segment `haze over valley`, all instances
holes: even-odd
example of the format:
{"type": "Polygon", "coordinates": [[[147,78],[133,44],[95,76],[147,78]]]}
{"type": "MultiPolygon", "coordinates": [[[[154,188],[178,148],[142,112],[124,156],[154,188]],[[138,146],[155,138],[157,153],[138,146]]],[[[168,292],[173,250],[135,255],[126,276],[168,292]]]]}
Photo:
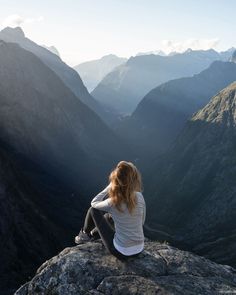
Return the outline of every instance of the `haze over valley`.
{"type": "MultiPolygon", "coordinates": [[[[180,19],[175,31],[185,32],[181,40],[174,40],[169,26],[165,23],[162,33],[147,24],[154,16],[144,3],[142,7],[137,4],[137,15],[131,15],[135,24],[128,26],[127,11],[118,3],[110,25],[105,26],[104,18],[97,20],[96,13],[105,17],[96,3],[91,10],[81,2],[85,11],[70,23],[71,31],[67,29],[65,15],[55,32],[59,37],[51,34],[52,26],[47,22],[48,31],[43,30],[46,37],[42,39],[41,25],[45,30],[43,17],[24,18],[14,14],[0,19],[0,200],[0,294],[11,295],[22,285],[32,279],[17,295],[29,295],[42,287],[42,294],[53,294],[44,285],[47,279],[42,279],[40,287],[35,287],[47,271],[60,273],[59,267],[62,259],[72,257],[76,248],[71,248],[43,265],[35,277],[35,271],[47,260],[56,255],[65,248],[73,246],[73,238],[82,227],[85,214],[93,197],[107,185],[109,174],[120,160],[132,161],[141,171],[147,212],[144,233],[149,240],[146,245],[153,258],[145,257],[143,264],[135,263],[131,273],[151,289],[155,278],[145,276],[149,261],[153,271],[160,259],[164,264],[164,268],[177,267],[178,263],[185,266],[164,272],[162,265],[157,276],[168,276],[168,283],[160,281],[160,287],[171,286],[175,289],[159,294],[181,294],[175,290],[188,290],[193,272],[203,280],[214,280],[209,283],[201,281],[204,294],[213,294],[216,285],[226,283],[236,290],[235,270],[236,266],[236,156],[236,39],[226,37],[221,41],[212,32],[213,28],[209,24],[209,35],[204,35],[204,29],[201,25],[201,38],[186,38],[189,28],[183,28],[180,19]],[[183,282],[172,281],[174,275],[178,276],[184,268],[188,269],[183,282]],[[143,29],[136,18],[143,11],[143,29]],[[183,260],[169,264],[162,261],[170,261],[178,256],[183,260]],[[184,262],[187,256],[194,260],[190,267],[184,262]],[[155,39],[153,32],[159,35],[154,46],[148,40],[155,39]],[[202,270],[197,260],[205,263],[202,270]],[[211,277],[205,276],[210,266],[211,277]],[[116,30],[124,28],[122,36],[116,30]],[[145,32],[143,42],[140,35],[145,32]],[[68,43],[69,34],[72,42],[68,43]]],[[[80,290],[108,292],[102,283],[98,287],[97,269],[91,267],[88,277],[93,282],[90,289],[83,273],[80,290]]],[[[99,243],[90,246],[97,251],[93,262],[88,259],[90,249],[81,248],[82,261],[88,260],[91,264],[100,259],[101,251],[99,243]]],[[[107,258],[100,275],[112,266],[115,278],[122,273],[122,268],[107,258]]],[[[193,25],[184,9],[183,14],[193,30],[193,25]]],[[[106,274],[106,279],[125,290],[121,286],[106,274]]],[[[222,23],[222,30],[218,29],[220,37],[226,30],[222,23]]],[[[58,281],[56,288],[62,289],[62,283],[58,281]]],[[[206,10],[209,15],[213,13],[207,5],[206,10]]],[[[168,11],[165,3],[159,8],[168,11]]],[[[124,273],[129,276],[131,271],[126,269],[124,273]]],[[[111,2],[106,6],[109,12],[111,8],[111,2]]],[[[196,13],[201,14],[195,6],[196,13]]]]}

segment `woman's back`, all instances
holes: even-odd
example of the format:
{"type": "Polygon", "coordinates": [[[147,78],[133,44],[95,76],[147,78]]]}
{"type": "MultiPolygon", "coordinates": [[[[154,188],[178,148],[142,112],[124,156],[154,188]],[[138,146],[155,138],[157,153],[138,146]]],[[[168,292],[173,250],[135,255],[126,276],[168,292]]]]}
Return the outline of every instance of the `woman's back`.
{"type": "Polygon", "coordinates": [[[137,203],[131,214],[129,211],[125,203],[122,203],[121,210],[122,208],[122,212],[118,210],[112,202],[111,198],[108,197],[108,193],[111,186],[110,183],[105,189],[95,196],[91,203],[91,206],[97,209],[105,211],[110,213],[114,221],[115,229],[115,233],[114,240],[116,245],[123,247],[128,247],[140,244],[144,242],[143,225],[145,221],[146,213],[146,206],[144,198],[141,192],[136,192],[136,197],[137,203]]]}
{"type": "Polygon", "coordinates": [[[122,212],[119,211],[115,206],[111,206],[109,211],[111,214],[114,221],[115,227],[115,233],[114,240],[117,245],[123,247],[129,247],[143,243],[144,239],[143,229],[143,225],[145,220],[146,210],[145,202],[143,196],[141,192],[136,192],[137,203],[135,207],[131,213],[130,213],[125,203],[122,203],[121,208],[122,212]]]}
{"type": "Polygon", "coordinates": [[[110,213],[114,222],[115,230],[111,229],[111,227],[100,215],[97,211],[92,211],[94,215],[98,215],[96,226],[100,227],[99,234],[103,237],[106,247],[118,255],[122,254],[126,256],[134,255],[139,253],[143,250],[144,244],[144,240],[143,225],[145,221],[146,211],[146,207],[142,192],[142,185],[141,176],[136,166],[130,162],[121,161],[111,173],[109,177],[110,184],[91,201],[91,206],[96,209],[108,212],[110,213]],[[99,225],[103,222],[103,228],[99,225]]]}

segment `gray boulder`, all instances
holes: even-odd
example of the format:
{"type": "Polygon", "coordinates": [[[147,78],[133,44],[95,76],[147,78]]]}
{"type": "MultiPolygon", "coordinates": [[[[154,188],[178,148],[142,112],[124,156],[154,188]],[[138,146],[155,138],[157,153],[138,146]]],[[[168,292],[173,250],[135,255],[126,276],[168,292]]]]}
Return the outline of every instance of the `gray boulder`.
{"type": "Polygon", "coordinates": [[[149,241],[145,242],[145,249],[138,257],[130,258],[125,262],[121,262],[108,253],[100,241],[97,241],[70,248],[67,248],[58,255],[47,261],[39,268],[36,274],[31,281],[22,286],[14,295],[34,295],[38,294],[42,295],[87,294],[179,294],[219,294],[232,293],[236,292],[236,270],[229,266],[217,264],[207,259],[167,245],[149,241]]]}

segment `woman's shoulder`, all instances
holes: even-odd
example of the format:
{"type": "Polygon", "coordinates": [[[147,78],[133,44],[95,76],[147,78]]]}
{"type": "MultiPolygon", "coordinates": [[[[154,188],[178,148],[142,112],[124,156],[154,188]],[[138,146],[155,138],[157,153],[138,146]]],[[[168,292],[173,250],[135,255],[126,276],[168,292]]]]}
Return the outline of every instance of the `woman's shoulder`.
{"type": "Polygon", "coordinates": [[[145,203],[145,202],[142,192],[138,191],[136,191],[136,195],[138,200],[139,201],[143,203],[145,203]]]}

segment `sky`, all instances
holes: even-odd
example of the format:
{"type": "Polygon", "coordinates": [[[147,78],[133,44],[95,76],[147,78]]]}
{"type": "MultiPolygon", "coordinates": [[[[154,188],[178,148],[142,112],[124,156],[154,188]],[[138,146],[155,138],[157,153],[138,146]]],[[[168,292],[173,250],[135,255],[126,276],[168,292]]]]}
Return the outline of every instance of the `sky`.
{"type": "Polygon", "coordinates": [[[141,52],[163,50],[167,53],[171,51],[182,51],[188,48],[197,49],[204,49],[213,48],[217,50],[225,50],[233,46],[236,47],[236,37],[235,33],[236,23],[235,13],[236,9],[236,0],[106,0],[42,0],[38,1],[26,0],[0,1],[0,28],[21,26],[26,36],[40,45],[55,46],[58,50],[63,60],[72,66],[85,61],[96,59],[111,53],[124,57],[129,57],[141,52]]]}

